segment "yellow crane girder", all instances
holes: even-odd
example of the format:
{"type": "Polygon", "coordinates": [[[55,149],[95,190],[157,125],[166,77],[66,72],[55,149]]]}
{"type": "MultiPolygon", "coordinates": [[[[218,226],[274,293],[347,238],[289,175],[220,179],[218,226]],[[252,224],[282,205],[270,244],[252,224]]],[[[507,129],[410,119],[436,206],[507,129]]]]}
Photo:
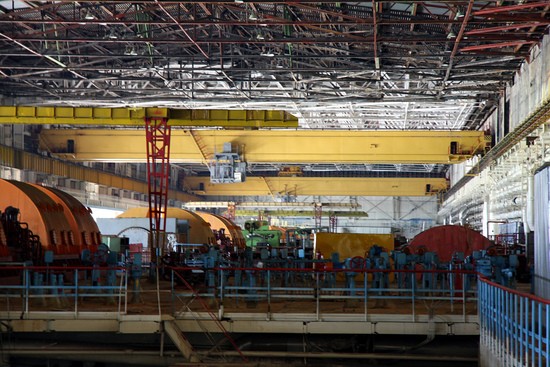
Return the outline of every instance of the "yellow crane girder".
{"type": "Polygon", "coordinates": [[[103,125],[144,126],[144,118],[167,118],[169,126],[200,126],[238,128],[283,127],[298,127],[298,118],[284,111],[273,110],[222,110],[210,109],[200,110],[157,108],[110,108],[88,107],[44,107],[22,106],[0,106],[0,124],[57,124],[80,125],[103,125]]]}
{"type": "Polygon", "coordinates": [[[195,177],[185,177],[185,185],[187,190],[194,194],[204,196],[271,196],[276,197],[290,195],[323,196],[428,196],[433,195],[448,189],[448,183],[445,178],[373,178],[351,177],[296,177],[247,177],[246,182],[225,184],[211,184],[209,177],[195,177]]]}
{"type": "MultiPolygon", "coordinates": [[[[476,154],[484,153],[491,144],[482,131],[366,131],[276,130],[193,130],[173,129],[170,159],[172,163],[204,163],[221,151],[224,143],[229,142],[239,151],[245,161],[251,163],[361,163],[372,163],[445,164],[461,162],[476,154]]],[[[60,130],[46,129],[40,133],[40,145],[42,149],[65,159],[81,161],[107,161],[144,162],[146,157],[143,130],[133,129],[114,130],[98,129],[64,129],[60,130]]]]}
{"type": "MultiPolygon", "coordinates": [[[[264,216],[279,217],[313,217],[317,214],[312,210],[263,210],[262,213],[264,216]]],[[[326,217],[332,215],[336,217],[342,217],[357,218],[361,217],[365,218],[368,217],[368,213],[361,211],[332,211],[330,212],[323,212],[323,216],[326,217]]],[[[237,209],[235,212],[235,216],[242,217],[257,217],[259,212],[258,210],[243,210],[237,209]]]]}
{"type": "MultiPolygon", "coordinates": [[[[109,187],[113,187],[124,190],[139,192],[144,194],[148,194],[148,187],[147,182],[120,176],[69,162],[65,162],[55,158],[46,157],[5,146],[0,144],[0,165],[30,171],[43,173],[54,176],[65,177],[98,184],[109,187]]],[[[180,191],[172,189],[168,191],[168,198],[185,202],[197,200],[197,196],[180,191]]]]}

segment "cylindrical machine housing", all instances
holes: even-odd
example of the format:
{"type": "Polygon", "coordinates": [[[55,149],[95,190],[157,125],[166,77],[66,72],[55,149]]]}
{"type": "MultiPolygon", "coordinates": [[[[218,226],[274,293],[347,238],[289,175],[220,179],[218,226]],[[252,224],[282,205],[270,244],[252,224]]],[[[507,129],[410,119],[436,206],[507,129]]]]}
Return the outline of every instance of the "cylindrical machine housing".
{"type": "Polygon", "coordinates": [[[101,236],[97,225],[91,214],[91,209],[87,208],[74,197],[58,189],[36,185],[32,185],[47,194],[53,200],[57,203],[62,206],[64,214],[71,227],[72,231],[69,235],[68,241],[71,248],[71,253],[80,253],[83,249],[88,249],[94,253],[101,241],[101,236]]]}
{"type": "MultiPolygon", "coordinates": [[[[187,210],[176,208],[167,208],[167,212],[166,214],[167,218],[174,218],[188,221],[190,230],[188,234],[187,242],[195,244],[202,244],[211,245],[215,244],[215,238],[209,224],[197,214],[187,210]]],[[[149,209],[145,207],[139,207],[137,208],[132,208],[117,216],[117,218],[149,218],[149,209]]]]}
{"type": "Polygon", "coordinates": [[[4,209],[9,206],[18,208],[20,212],[20,222],[27,223],[29,229],[36,235],[40,236],[40,242],[44,250],[51,250],[57,255],[62,255],[71,254],[71,249],[69,239],[72,235],[72,231],[64,212],[63,206],[55,201],[49,196],[35,186],[25,183],[12,180],[0,180],[0,191],[2,194],[0,197],[0,208],[4,209]]]}
{"type": "Polygon", "coordinates": [[[466,256],[472,255],[473,251],[486,249],[492,245],[491,241],[476,231],[464,226],[447,225],[433,227],[420,233],[411,240],[409,247],[412,252],[417,252],[421,247],[426,251],[433,252],[437,254],[440,261],[445,262],[450,262],[454,253],[461,252],[466,256]]]}
{"type": "Polygon", "coordinates": [[[240,227],[228,219],[218,215],[210,213],[197,211],[198,212],[194,212],[209,223],[212,230],[219,230],[223,229],[233,245],[234,246],[240,249],[244,249],[246,246],[246,241],[243,235],[240,227]]]}

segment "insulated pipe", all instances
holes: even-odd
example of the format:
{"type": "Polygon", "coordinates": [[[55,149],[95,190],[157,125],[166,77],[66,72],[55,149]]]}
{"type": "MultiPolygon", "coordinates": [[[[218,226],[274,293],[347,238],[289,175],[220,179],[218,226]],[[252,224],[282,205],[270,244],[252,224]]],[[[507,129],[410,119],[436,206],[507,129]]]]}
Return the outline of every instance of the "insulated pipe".
{"type": "MultiPolygon", "coordinates": [[[[164,367],[168,365],[180,365],[181,357],[170,356],[160,357],[158,351],[143,351],[128,349],[120,349],[116,350],[104,349],[52,349],[48,346],[46,350],[44,347],[32,348],[19,348],[4,350],[4,356],[13,358],[22,357],[44,360],[46,358],[54,358],[63,360],[77,360],[83,362],[91,362],[98,363],[100,362],[112,364],[130,364],[140,366],[152,367],[153,366],[164,367]]],[[[192,366],[198,366],[195,362],[192,366]]],[[[224,364],[219,365],[224,367],[224,364]]]]}
{"type": "Polygon", "coordinates": [[[524,224],[524,232],[527,237],[528,232],[529,232],[532,230],[527,220],[527,208],[525,205],[522,211],[522,221],[524,224]]]}
{"type": "MultiPolygon", "coordinates": [[[[245,356],[251,358],[304,358],[327,359],[366,359],[389,360],[405,360],[428,361],[463,362],[477,362],[479,358],[473,357],[452,356],[442,355],[430,355],[408,354],[386,353],[346,353],[324,352],[305,352],[271,351],[244,351],[245,356]]],[[[215,353],[208,353],[207,356],[239,356],[238,351],[224,351],[215,353]]]]}
{"type": "Polygon", "coordinates": [[[460,225],[464,225],[464,213],[466,209],[462,209],[458,214],[458,224],[460,225]]]}
{"type": "Polygon", "coordinates": [[[534,176],[529,174],[527,182],[527,187],[526,210],[526,216],[527,224],[530,230],[534,230],[535,226],[534,221],[534,176]]]}
{"type": "MultiPolygon", "coordinates": [[[[486,196],[484,198],[482,210],[482,217],[481,219],[483,224],[489,220],[490,206],[489,198],[490,197],[486,196]]],[[[482,235],[486,237],[489,237],[488,228],[483,227],[482,230],[482,235]]]]}
{"type": "Polygon", "coordinates": [[[503,223],[518,221],[522,220],[523,216],[523,211],[521,210],[515,210],[517,211],[512,211],[505,213],[501,213],[493,214],[492,219],[488,221],[490,222],[497,223],[503,223]]]}
{"type": "MultiPolygon", "coordinates": [[[[456,362],[477,362],[479,358],[458,356],[438,355],[402,354],[392,353],[347,353],[325,352],[299,352],[277,351],[247,351],[243,354],[250,358],[299,358],[322,359],[362,359],[395,360],[435,361],[456,362]]],[[[154,351],[141,351],[129,349],[96,349],[92,350],[84,349],[57,349],[53,348],[47,350],[40,348],[16,348],[8,350],[8,355],[15,356],[39,356],[64,357],[69,358],[77,356],[81,359],[90,360],[96,359],[119,361],[121,356],[124,358],[136,357],[146,363],[151,363],[148,357],[154,358],[161,365],[165,365],[163,358],[158,356],[158,352],[154,351]]],[[[239,351],[223,351],[221,352],[206,352],[198,354],[206,356],[240,357],[239,351]]],[[[190,366],[197,366],[197,362],[188,364],[190,366]]],[[[188,365],[179,363],[177,365],[188,365]]],[[[220,365],[224,365],[223,361],[220,365]]]]}

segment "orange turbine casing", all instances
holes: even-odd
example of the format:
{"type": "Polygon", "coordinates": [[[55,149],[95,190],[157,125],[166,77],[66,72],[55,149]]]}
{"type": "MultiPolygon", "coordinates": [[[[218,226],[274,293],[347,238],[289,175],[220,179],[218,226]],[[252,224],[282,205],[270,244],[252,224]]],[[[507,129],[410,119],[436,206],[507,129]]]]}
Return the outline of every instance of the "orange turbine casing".
{"type": "Polygon", "coordinates": [[[226,218],[212,213],[196,211],[195,213],[208,222],[213,230],[217,230],[224,229],[225,233],[231,241],[233,245],[240,249],[244,249],[246,246],[246,241],[239,226],[235,224],[230,220],[226,218]]]}
{"type": "MultiPolygon", "coordinates": [[[[189,238],[186,239],[188,243],[213,245],[216,242],[215,237],[209,224],[205,220],[195,213],[187,210],[176,208],[167,208],[167,212],[166,214],[167,218],[173,218],[187,220],[189,224],[189,238]]],[[[144,207],[135,207],[137,208],[132,208],[117,216],[117,218],[149,218],[149,209],[144,207]]]]}
{"type": "Polygon", "coordinates": [[[11,206],[19,209],[20,215],[20,222],[27,223],[29,228],[34,234],[39,236],[41,244],[44,250],[50,250],[57,254],[69,254],[71,249],[68,244],[66,234],[71,231],[71,227],[64,213],[63,207],[45,193],[34,186],[29,184],[12,180],[4,180],[0,179],[0,191],[2,194],[0,197],[0,207],[4,211],[6,207],[11,206]]]}
{"type": "Polygon", "coordinates": [[[99,229],[91,214],[90,210],[73,196],[58,189],[36,185],[32,185],[48,195],[57,203],[62,206],[65,215],[72,229],[72,234],[69,238],[70,253],[74,253],[79,254],[83,249],[88,249],[94,253],[98,245],[99,229]]]}

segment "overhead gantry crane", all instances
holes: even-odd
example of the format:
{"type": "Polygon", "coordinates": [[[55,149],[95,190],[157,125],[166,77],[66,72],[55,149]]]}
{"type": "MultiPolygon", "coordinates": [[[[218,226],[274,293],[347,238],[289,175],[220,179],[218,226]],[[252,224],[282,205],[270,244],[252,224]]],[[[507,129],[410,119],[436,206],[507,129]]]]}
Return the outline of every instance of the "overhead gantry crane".
{"type": "MultiPolygon", "coordinates": [[[[179,143],[171,148],[171,161],[182,163],[204,163],[226,142],[239,147],[249,163],[315,164],[322,163],[354,164],[358,163],[381,164],[442,164],[459,163],[475,155],[484,153],[490,142],[482,131],[398,131],[376,130],[366,131],[273,129],[269,130],[247,130],[179,129],[172,132],[172,138],[179,143]]],[[[41,149],[68,160],[83,161],[113,161],[144,162],[143,131],[139,129],[107,130],[103,129],[81,129],[71,130],[46,130],[41,133],[40,140],[41,149]],[[67,150],[70,145],[71,151],[67,150]]]]}
{"type": "MultiPolygon", "coordinates": [[[[341,131],[295,130],[298,125],[297,118],[281,111],[185,110],[154,108],[118,108],[24,107],[5,106],[0,108],[0,123],[5,123],[104,126],[127,126],[124,130],[89,129],[77,129],[44,130],[40,137],[42,149],[64,160],[145,162],[154,157],[147,154],[143,141],[144,130],[134,128],[146,127],[146,121],[165,121],[167,129],[173,126],[190,127],[223,127],[228,130],[205,130],[189,129],[167,130],[159,137],[149,132],[150,141],[163,142],[162,135],[170,133],[173,140],[179,143],[165,148],[150,149],[154,156],[162,161],[161,156],[168,148],[170,162],[205,163],[223,143],[229,141],[242,148],[247,162],[310,163],[366,163],[370,164],[385,163],[447,164],[461,162],[476,154],[484,154],[491,142],[479,131],[341,131]]],[[[332,185],[331,195],[345,195],[338,187],[351,187],[356,195],[411,196],[431,195],[448,189],[446,179],[439,177],[402,178],[386,177],[341,177],[338,184],[332,185]]],[[[303,195],[325,195],[330,193],[318,190],[324,187],[325,178],[305,177],[249,177],[246,183],[239,183],[238,194],[245,195],[271,194],[281,191],[290,178],[303,195]]],[[[185,188],[202,196],[228,194],[235,189],[212,185],[204,177],[188,179],[185,188]]]]}
{"type": "MultiPolygon", "coordinates": [[[[259,130],[224,130],[202,129],[186,130],[181,129],[172,131],[172,139],[179,143],[171,147],[170,162],[203,164],[207,165],[224,142],[229,142],[240,149],[248,164],[447,164],[459,163],[477,154],[484,154],[490,145],[490,140],[480,131],[335,131],[283,129],[259,130]]],[[[187,191],[203,196],[236,195],[275,195],[290,186],[299,188],[299,195],[419,196],[431,195],[445,191],[449,185],[444,177],[360,177],[331,177],[331,185],[326,185],[326,177],[309,177],[303,175],[248,177],[245,182],[221,185],[211,183],[208,177],[186,177],[187,191]]],[[[146,155],[142,144],[143,132],[137,129],[110,131],[102,129],[78,129],[74,130],[45,130],[40,135],[40,147],[55,156],[71,161],[143,162],[146,155]]]]}
{"type": "MultiPolygon", "coordinates": [[[[80,125],[87,129],[48,129],[41,132],[41,149],[64,160],[147,162],[149,203],[153,243],[158,243],[165,228],[164,220],[167,203],[170,162],[206,163],[223,143],[230,142],[242,148],[247,162],[310,163],[384,163],[449,164],[461,162],[477,154],[483,154],[491,143],[481,131],[341,131],[298,130],[298,119],[284,111],[185,110],[161,108],[119,108],[0,106],[0,123],[23,124],[80,125]],[[122,126],[125,129],[91,129],[91,127],[122,126]],[[172,131],[172,127],[200,127],[204,129],[180,129],[172,131]],[[170,145],[171,140],[178,140],[178,145],[170,145]],[[222,126],[225,130],[210,129],[222,126]],[[147,145],[142,143],[144,134],[147,145]]],[[[331,178],[330,189],[326,184],[326,178],[304,177],[250,177],[244,182],[227,185],[212,185],[206,177],[187,178],[187,188],[192,193],[204,196],[213,195],[276,195],[290,185],[300,189],[299,195],[308,195],[422,196],[446,191],[448,184],[445,178],[349,177],[331,178]]]]}
{"type": "MultiPolygon", "coordinates": [[[[146,145],[145,155],[147,167],[149,211],[151,242],[151,260],[156,263],[157,251],[165,235],[169,177],[170,169],[170,154],[171,126],[197,126],[246,127],[297,127],[298,120],[290,114],[280,111],[189,110],[183,110],[160,108],[126,108],[60,107],[5,106],[0,106],[0,123],[19,124],[89,125],[112,126],[145,126],[146,145]]],[[[108,143],[111,139],[110,134],[101,144],[108,143]]],[[[142,130],[139,145],[143,146],[143,132],[142,130]]],[[[118,149],[125,146],[121,145],[118,149]]]]}

